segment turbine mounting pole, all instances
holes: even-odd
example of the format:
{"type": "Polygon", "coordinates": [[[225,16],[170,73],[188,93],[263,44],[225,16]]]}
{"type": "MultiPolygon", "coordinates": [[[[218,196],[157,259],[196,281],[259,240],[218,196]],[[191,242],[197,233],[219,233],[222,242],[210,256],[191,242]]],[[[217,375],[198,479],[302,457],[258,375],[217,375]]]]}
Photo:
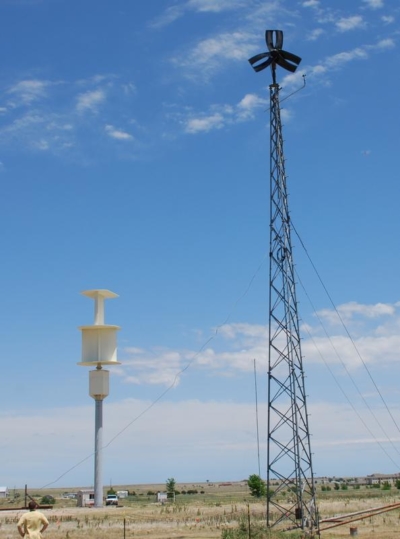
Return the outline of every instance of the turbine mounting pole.
{"type": "Polygon", "coordinates": [[[313,536],[318,530],[318,524],[307,409],[296,293],[296,288],[291,236],[291,226],[287,192],[279,93],[280,88],[276,81],[276,65],[280,66],[293,73],[302,59],[282,49],[284,35],[280,30],[266,31],[266,41],[269,51],[251,58],[249,62],[257,72],[271,65],[273,83],[269,86],[270,92],[270,256],[269,279],[269,354],[268,377],[268,434],[267,457],[267,528],[287,529],[299,528],[313,536]]]}

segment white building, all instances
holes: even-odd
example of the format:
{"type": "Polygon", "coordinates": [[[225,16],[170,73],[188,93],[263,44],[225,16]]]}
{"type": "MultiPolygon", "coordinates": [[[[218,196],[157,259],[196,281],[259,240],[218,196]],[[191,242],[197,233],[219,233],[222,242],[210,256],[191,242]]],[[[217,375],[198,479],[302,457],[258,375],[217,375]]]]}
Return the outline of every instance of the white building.
{"type": "Polygon", "coordinates": [[[79,490],[77,494],[77,506],[80,507],[89,507],[94,505],[94,489],[87,489],[83,490],[79,490]]]}
{"type": "Polygon", "coordinates": [[[0,498],[4,498],[8,497],[9,494],[8,489],[6,486],[0,486],[0,498]]]}
{"type": "Polygon", "coordinates": [[[157,502],[159,502],[163,504],[167,502],[168,501],[168,497],[166,492],[158,492],[156,498],[157,502]]]}

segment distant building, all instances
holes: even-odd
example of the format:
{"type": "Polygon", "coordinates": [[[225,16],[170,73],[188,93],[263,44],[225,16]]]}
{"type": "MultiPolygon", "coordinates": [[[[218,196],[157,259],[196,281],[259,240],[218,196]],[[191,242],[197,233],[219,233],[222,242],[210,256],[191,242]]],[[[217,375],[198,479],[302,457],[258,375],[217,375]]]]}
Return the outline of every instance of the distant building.
{"type": "Polygon", "coordinates": [[[168,500],[168,496],[166,492],[158,492],[157,495],[156,499],[158,503],[159,502],[162,503],[162,504],[167,502],[168,500]]]}
{"type": "Polygon", "coordinates": [[[90,507],[94,505],[94,490],[92,489],[87,489],[83,490],[79,490],[77,494],[77,507],[90,507]]]}
{"type": "Polygon", "coordinates": [[[400,474],[384,474],[376,473],[366,477],[366,480],[367,484],[371,485],[378,484],[380,485],[386,483],[391,484],[395,484],[400,478],[400,474]]]}
{"type": "Polygon", "coordinates": [[[9,496],[8,488],[4,486],[0,486],[0,498],[5,498],[9,496]]]}
{"type": "Polygon", "coordinates": [[[120,490],[122,491],[117,491],[117,493],[116,493],[118,497],[118,498],[122,499],[123,498],[127,498],[129,494],[130,493],[126,490],[120,490]]]}

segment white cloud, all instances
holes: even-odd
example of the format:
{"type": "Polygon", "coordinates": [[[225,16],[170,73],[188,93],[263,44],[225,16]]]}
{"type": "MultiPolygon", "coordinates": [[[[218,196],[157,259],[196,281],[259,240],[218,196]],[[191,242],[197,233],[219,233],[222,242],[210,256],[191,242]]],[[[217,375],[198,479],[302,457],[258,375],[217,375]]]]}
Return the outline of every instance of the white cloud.
{"type": "Polygon", "coordinates": [[[185,11],[183,4],[179,6],[172,6],[168,8],[162,15],[158,17],[153,21],[151,22],[149,26],[156,29],[164,27],[172,23],[183,15],[185,11]]]}
{"type": "Polygon", "coordinates": [[[385,24],[390,24],[394,22],[395,20],[396,19],[392,16],[382,16],[381,19],[385,24]]]}
{"type": "MultiPolygon", "coordinates": [[[[375,319],[384,316],[391,316],[395,314],[396,310],[396,305],[379,303],[371,305],[360,304],[356,302],[351,302],[337,306],[337,310],[343,321],[347,322],[354,319],[357,315],[369,319],[375,319]]],[[[335,311],[330,309],[325,309],[317,312],[318,316],[326,320],[331,324],[340,323],[339,317],[335,311]]]]}
{"type": "Polygon", "coordinates": [[[304,0],[302,4],[303,7],[309,7],[314,8],[319,7],[320,2],[318,1],[320,0],[304,0]]]}
{"type": "Polygon", "coordinates": [[[105,91],[100,89],[96,89],[98,90],[88,91],[79,95],[77,99],[76,108],[78,112],[82,113],[87,111],[96,112],[101,104],[105,101],[106,97],[105,91]]]}
{"type": "Polygon", "coordinates": [[[307,35],[307,40],[311,41],[315,41],[316,40],[322,35],[325,33],[323,29],[319,28],[317,28],[313,30],[308,34],[307,35]]]}
{"type": "Polygon", "coordinates": [[[255,111],[261,108],[265,108],[269,106],[269,105],[266,99],[261,98],[255,94],[248,94],[238,103],[237,107],[238,111],[238,115],[241,119],[246,120],[254,117],[255,111]]]}
{"type": "Polygon", "coordinates": [[[124,131],[115,128],[114,126],[110,125],[106,125],[105,128],[106,133],[112,138],[119,140],[132,140],[133,136],[130,134],[124,131]]]}
{"type": "Polygon", "coordinates": [[[389,38],[387,38],[378,42],[376,46],[379,49],[391,49],[395,47],[395,43],[393,39],[389,38]]]}
{"type": "Polygon", "coordinates": [[[221,129],[227,125],[231,125],[240,122],[247,121],[254,117],[257,110],[266,109],[269,105],[267,100],[254,94],[246,94],[236,106],[226,105],[212,105],[208,113],[195,114],[191,111],[185,119],[178,115],[179,120],[184,127],[184,132],[191,134],[195,134],[203,132],[207,132],[218,129],[221,129]]]}
{"type": "Polygon", "coordinates": [[[358,59],[368,59],[368,53],[362,48],[357,48],[350,51],[342,52],[326,58],[325,62],[326,66],[331,67],[339,67],[353,60],[358,59]]]}
{"type": "Polygon", "coordinates": [[[50,146],[48,141],[44,139],[39,139],[41,140],[33,141],[32,143],[34,147],[41,151],[44,151],[49,150],[50,146]]]}
{"type": "Polygon", "coordinates": [[[126,95],[130,95],[134,93],[136,93],[136,87],[134,83],[130,82],[130,83],[123,84],[122,87],[123,90],[126,95]]]}
{"type": "Polygon", "coordinates": [[[242,0],[188,0],[187,5],[186,3],[187,8],[192,9],[199,12],[215,12],[215,13],[239,8],[245,5],[245,2],[242,0]]]}
{"type": "Polygon", "coordinates": [[[29,105],[34,102],[45,97],[46,95],[46,90],[49,84],[49,81],[44,81],[33,79],[29,80],[24,80],[19,82],[10,88],[8,90],[8,94],[12,95],[15,101],[11,103],[11,106],[25,105],[29,105]]]}
{"type": "Polygon", "coordinates": [[[216,129],[221,129],[224,125],[224,119],[222,115],[218,113],[216,113],[209,116],[205,116],[200,118],[192,118],[188,120],[185,126],[185,132],[192,134],[195,134],[201,132],[207,132],[216,129]]]}
{"type": "Polygon", "coordinates": [[[365,23],[361,15],[356,15],[351,17],[343,18],[339,19],[336,23],[336,26],[340,32],[344,32],[356,29],[365,27],[365,23]]]}
{"type": "Polygon", "coordinates": [[[368,7],[372,9],[376,9],[383,8],[384,6],[384,1],[382,0],[363,0],[363,1],[368,7]]]}
{"type": "MultiPolygon", "coordinates": [[[[326,308],[318,312],[319,322],[303,324],[302,331],[306,332],[302,341],[303,352],[308,364],[322,362],[321,353],[327,363],[339,364],[338,352],[342,361],[351,368],[357,368],[361,365],[360,355],[366,363],[383,365],[398,361],[400,345],[400,305],[380,303],[369,305],[360,304],[356,302],[350,302],[337,307],[341,317],[346,326],[353,335],[353,342],[348,337],[335,312],[326,308]],[[326,337],[319,320],[331,330],[330,338],[326,337]],[[354,342],[359,352],[354,347],[354,342]]],[[[172,349],[132,350],[128,348],[123,351],[125,355],[119,374],[125,381],[137,384],[161,384],[167,386],[180,379],[180,372],[190,363],[192,369],[206,368],[217,376],[233,376],[238,373],[252,371],[252,358],[257,358],[265,362],[268,349],[268,330],[267,326],[244,323],[225,324],[218,328],[217,336],[203,351],[172,349]]]]}
{"type": "MultiPolygon", "coordinates": [[[[163,399],[153,407],[151,401],[133,398],[117,401],[104,401],[104,443],[103,472],[105,477],[112,477],[114,484],[127,484],[127,472],[135,461],[135,483],[160,483],[171,474],[171,470],[179,470],[179,481],[232,480],[242,479],[253,473],[257,462],[257,439],[254,402],[252,394],[246,402],[185,400],[174,402],[163,399]]],[[[30,409],[28,413],[10,412],[0,414],[0,429],[3,434],[0,449],[0,459],[8,464],[2,475],[3,483],[21,488],[26,483],[33,488],[39,488],[60,478],[54,487],[91,485],[93,480],[93,403],[86,406],[63,408],[30,409]]],[[[308,397],[308,410],[312,440],[314,471],[319,475],[361,475],[374,472],[371,468],[371,455],[364,450],[377,447],[377,443],[347,404],[313,400],[308,397]],[[329,453],[330,446],[335,454],[329,453]]],[[[388,447],[388,441],[382,435],[378,425],[368,415],[368,421],[381,443],[388,447]]],[[[266,449],[266,430],[263,426],[260,430],[261,457],[263,469],[266,449]]],[[[376,411],[377,420],[390,432],[389,418],[383,409],[376,411]]],[[[258,409],[261,426],[267,416],[267,404],[260,399],[258,409]]],[[[387,457],[381,451],[378,455],[381,469],[388,469],[387,457]]],[[[393,406],[393,414],[398,415],[398,406],[393,406]]]]}
{"type": "Polygon", "coordinates": [[[293,118],[293,112],[289,109],[281,107],[281,116],[282,122],[287,123],[293,118]]]}
{"type": "Polygon", "coordinates": [[[207,12],[218,13],[224,11],[237,9],[246,5],[245,0],[188,0],[187,2],[182,4],[168,7],[163,14],[155,19],[149,26],[153,28],[162,28],[174,22],[181,17],[187,12],[191,11],[198,12],[207,12]]]}
{"type": "Polygon", "coordinates": [[[216,37],[206,39],[201,41],[194,47],[183,55],[176,56],[170,61],[177,66],[184,69],[187,77],[194,79],[202,78],[206,79],[217,69],[233,61],[244,61],[248,59],[254,49],[254,35],[239,31],[229,33],[223,33],[216,37]]]}
{"type": "Polygon", "coordinates": [[[51,151],[54,155],[73,146],[73,125],[67,121],[63,115],[51,114],[40,109],[35,110],[19,116],[8,124],[0,128],[0,144],[7,145],[18,144],[19,148],[24,148],[36,152],[51,151]]]}

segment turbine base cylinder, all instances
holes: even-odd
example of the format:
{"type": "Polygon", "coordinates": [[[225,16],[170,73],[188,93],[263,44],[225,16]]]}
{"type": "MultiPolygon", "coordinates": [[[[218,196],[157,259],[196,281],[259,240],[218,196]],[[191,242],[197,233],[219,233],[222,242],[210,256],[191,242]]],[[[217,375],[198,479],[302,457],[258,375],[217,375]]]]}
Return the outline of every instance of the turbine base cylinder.
{"type": "Polygon", "coordinates": [[[93,399],[98,400],[102,400],[109,395],[109,370],[97,369],[95,370],[89,371],[89,394],[93,399]]]}

